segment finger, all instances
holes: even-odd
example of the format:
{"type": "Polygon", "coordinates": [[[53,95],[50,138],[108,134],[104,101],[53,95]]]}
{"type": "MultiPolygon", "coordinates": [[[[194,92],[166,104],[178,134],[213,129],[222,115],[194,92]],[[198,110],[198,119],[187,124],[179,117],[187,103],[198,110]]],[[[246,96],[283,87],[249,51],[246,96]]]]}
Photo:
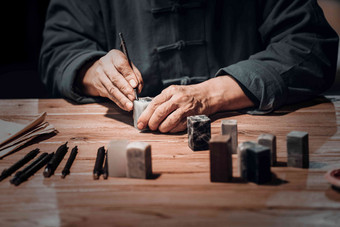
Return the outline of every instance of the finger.
{"type": "MultiPolygon", "coordinates": [[[[97,79],[93,82],[94,86],[95,87],[97,92],[98,92],[99,96],[108,98],[115,102],[117,105],[119,104],[117,99],[109,93],[107,89],[102,81],[103,80],[99,77],[97,77],[97,79]]],[[[105,77],[105,75],[101,75],[99,76],[105,77]]]]}
{"type": "Polygon", "coordinates": [[[187,128],[187,121],[185,117],[184,119],[182,119],[178,125],[168,132],[172,133],[175,133],[183,131],[187,128]]]}
{"type": "Polygon", "coordinates": [[[132,63],[134,73],[135,73],[138,83],[137,89],[138,87],[138,93],[140,93],[141,92],[144,85],[144,82],[141,74],[137,67],[132,63]]]}
{"type": "Polygon", "coordinates": [[[183,119],[184,118],[184,114],[182,110],[180,109],[178,109],[174,111],[169,115],[168,115],[166,119],[162,122],[161,123],[158,128],[160,132],[161,132],[165,133],[170,131],[176,127],[183,119]]]}
{"type": "MultiPolygon", "coordinates": [[[[178,108],[178,104],[171,101],[171,98],[170,100],[163,103],[156,108],[149,120],[148,125],[151,130],[157,130],[159,125],[161,124],[163,120],[167,118],[169,114],[170,114],[178,108]]],[[[161,129],[159,130],[162,132],[163,132],[161,129]]]]}
{"type": "Polygon", "coordinates": [[[119,51],[118,54],[119,57],[115,56],[114,58],[111,58],[111,60],[114,65],[116,69],[125,79],[130,85],[132,88],[136,88],[138,85],[138,79],[135,73],[131,67],[127,58],[123,53],[119,51]]]}
{"type": "Polygon", "coordinates": [[[143,112],[139,118],[138,120],[137,127],[141,130],[145,128],[148,124],[149,120],[154,112],[160,105],[168,100],[172,97],[172,94],[169,92],[163,92],[157,96],[152,100],[148,106],[143,112]]]}
{"type": "Polygon", "coordinates": [[[107,97],[111,99],[113,101],[121,108],[127,111],[131,111],[133,107],[133,105],[131,101],[124,95],[121,92],[118,88],[114,86],[107,76],[103,76],[102,78],[101,76],[101,81],[104,87],[106,88],[107,92],[107,97]]]}
{"type": "Polygon", "coordinates": [[[101,81],[101,77],[105,77],[104,73],[100,68],[96,70],[96,76],[92,81],[93,86],[93,90],[92,93],[97,93],[99,97],[100,96],[103,97],[107,97],[107,91],[105,87],[101,81]]]}
{"type": "MultiPolygon", "coordinates": [[[[114,66],[112,62],[107,58],[103,58],[102,60],[101,58],[102,66],[103,70],[109,79],[120,91],[122,93],[131,101],[133,101],[135,98],[134,92],[132,87],[131,86],[125,79],[117,70],[114,66]]],[[[112,92],[111,95],[113,95],[112,92]]]]}

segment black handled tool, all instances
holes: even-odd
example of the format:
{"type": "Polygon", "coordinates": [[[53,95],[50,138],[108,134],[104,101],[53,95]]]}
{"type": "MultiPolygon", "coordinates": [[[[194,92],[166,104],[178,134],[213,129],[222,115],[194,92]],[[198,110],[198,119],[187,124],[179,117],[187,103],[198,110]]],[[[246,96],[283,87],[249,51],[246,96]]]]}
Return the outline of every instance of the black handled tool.
{"type": "Polygon", "coordinates": [[[106,179],[108,178],[108,159],[107,161],[108,155],[106,151],[105,156],[105,158],[103,172],[103,178],[106,179]]]}
{"type": "Polygon", "coordinates": [[[75,159],[78,152],[77,150],[78,150],[77,146],[75,146],[72,150],[70,155],[64,168],[62,171],[62,173],[61,178],[65,178],[66,176],[66,175],[70,174],[70,169],[75,159]]]}
{"type": "Polygon", "coordinates": [[[28,170],[19,175],[19,177],[12,179],[11,183],[17,186],[19,185],[33,175],[40,169],[54,156],[54,152],[52,153],[47,155],[47,153],[44,153],[40,156],[43,156],[36,164],[31,166],[28,170]]]}
{"type": "MultiPolygon", "coordinates": [[[[129,57],[128,51],[126,46],[126,42],[125,41],[122,33],[120,31],[119,35],[121,43],[120,42],[120,47],[122,51],[126,56],[129,64],[131,68],[132,69],[133,69],[131,61],[129,57]]],[[[138,100],[137,91],[136,87],[135,89],[134,87],[135,99],[138,100]]]]}
{"type": "Polygon", "coordinates": [[[55,153],[55,154],[51,160],[48,163],[43,173],[44,177],[49,177],[54,174],[55,171],[58,166],[64,157],[68,150],[67,143],[66,141],[66,143],[60,146],[55,153]]]}
{"type": "Polygon", "coordinates": [[[42,159],[49,154],[47,152],[43,152],[45,153],[42,153],[39,157],[34,160],[27,166],[22,170],[17,172],[16,173],[12,179],[10,181],[13,185],[16,180],[16,179],[20,177],[20,175],[24,173],[25,172],[26,172],[35,165],[42,159]]]}
{"type": "Polygon", "coordinates": [[[39,153],[39,149],[37,148],[31,151],[27,154],[20,160],[18,161],[10,167],[8,169],[4,169],[0,177],[0,181],[1,181],[6,178],[19,169],[31,160],[39,153]]]}
{"type": "Polygon", "coordinates": [[[93,179],[95,180],[99,179],[99,178],[103,171],[103,165],[105,154],[105,149],[104,147],[100,147],[97,152],[97,155],[93,172],[93,179]]]}

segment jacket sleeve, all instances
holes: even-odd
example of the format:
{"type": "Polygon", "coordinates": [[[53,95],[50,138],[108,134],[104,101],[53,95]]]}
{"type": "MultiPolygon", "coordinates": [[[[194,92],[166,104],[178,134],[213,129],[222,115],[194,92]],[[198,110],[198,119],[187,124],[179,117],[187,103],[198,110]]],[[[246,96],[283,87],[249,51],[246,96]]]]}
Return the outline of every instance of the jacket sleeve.
{"type": "Polygon", "coordinates": [[[39,68],[41,79],[53,96],[57,97],[61,96],[81,103],[98,101],[98,98],[89,97],[85,97],[77,93],[74,84],[79,69],[87,62],[100,57],[106,54],[104,50],[106,40],[102,23],[98,23],[101,19],[99,10],[98,1],[89,0],[85,1],[74,0],[70,1],[60,0],[52,0],[49,6],[43,36],[43,42],[40,57],[39,68]]]}
{"type": "Polygon", "coordinates": [[[321,9],[318,5],[315,0],[270,0],[258,3],[263,10],[259,28],[258,30],[265,48],[264,50],[253,55],[248,59],[221,69],[217,72],[216,76],[229,74],[238,82],[245,93],[257,106],[253,109],[249,110],[248,113],[255,114],[261,114],[270,112],[285,104],[288,104],[308,99],[321,93],[330,87],[334,80],[336,68],[338,45],[338,36],[329,25],[326,20],[321,9]]]}

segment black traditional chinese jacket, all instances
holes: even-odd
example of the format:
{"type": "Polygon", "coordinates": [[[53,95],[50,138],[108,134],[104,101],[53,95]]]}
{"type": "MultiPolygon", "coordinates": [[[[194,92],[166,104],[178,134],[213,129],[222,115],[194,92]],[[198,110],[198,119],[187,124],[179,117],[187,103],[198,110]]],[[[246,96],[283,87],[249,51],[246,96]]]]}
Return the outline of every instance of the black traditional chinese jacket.
{"type": "Polygon", "coordinates": [[[141,96],[155,96],[163,89],[172,84],[187,84],[198,83],[216,76],[229,74],[237,81],[247,96],[256,104],[253,113],[263,113],[271,111],[285,104],[296,102],[310,98],[326,90],[333,83],[336,67],[338,44],[338,37],[326,21],[322,11],[314,0],[179,0],[52,0],[48,11],[40,60],[41,78],[53,95],[65,97],[81,103],[99,101],[92,97],[85,97],[77,92],[74,87],[75,79],[80,68],[87,62],[103,56],[112,49],[119,49],[119,31],[124,34],[131,60],[141,72],[145,83],[141,96]]]}

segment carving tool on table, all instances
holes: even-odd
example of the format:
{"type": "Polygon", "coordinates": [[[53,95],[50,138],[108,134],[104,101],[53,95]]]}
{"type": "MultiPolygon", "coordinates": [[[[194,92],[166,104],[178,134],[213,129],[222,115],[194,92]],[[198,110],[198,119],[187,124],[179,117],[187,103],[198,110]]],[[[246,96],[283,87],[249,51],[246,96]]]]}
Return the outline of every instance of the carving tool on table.
{"type": "Polygon", "coordinates": [[[103,146],[99,148],[97,152],[97,155],[93,172],[93,178],[94,180],[98,180],[100,176],[103,172],[103,164],[105,156],[105,149],[103,146]]]}
{"type": "Polygon", "coordinates": [[[23,171],[21,171],[21,173],[15,176],[10,182],[15,185],[17,186],[28,179],[30,177],[33,175],[40,169],[49,162],[52,157],[54,157],[54,152],[50,154],[47,154],[46,152],[42,154],[33,162],[23,171]]]}
{"type": "Polygon", "coordinates": [[[64,157],[68,150],[67,143],[66,141],[66,143],[60,146],[55,153],[55,154],[51,160],[48,163],[43,173],[44,177],[48,177],[52,176],[60,163],[64,157]]]}
{"type": "Polygon", "coordinates": [[[70,174],[70,169],[78,153],[77,149],[78,150],[77,146],[76,145],[72,150],[70,155],[64,168],[62,171],[62,173],[61,178],[65,178],[66,176],[66,175],[70,174]]]}
{"type": "Polygon", "coordinates": [[[108,156],[106,151],[105,156],[105,158],[103,170],[103,178],[106,179],[108,178],[108,162],[107,158],[108,156]]]}
{"type": "Polygon", "coordinates": [[[31,151],[27,154],[25,156],[10,167],[8,169],[4,169],[0,177],[0,181],[1,181],[6,178],[19,169],[31,160],[39,153],[39,149],[37,148],[31,151]]]}

